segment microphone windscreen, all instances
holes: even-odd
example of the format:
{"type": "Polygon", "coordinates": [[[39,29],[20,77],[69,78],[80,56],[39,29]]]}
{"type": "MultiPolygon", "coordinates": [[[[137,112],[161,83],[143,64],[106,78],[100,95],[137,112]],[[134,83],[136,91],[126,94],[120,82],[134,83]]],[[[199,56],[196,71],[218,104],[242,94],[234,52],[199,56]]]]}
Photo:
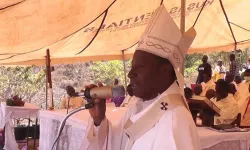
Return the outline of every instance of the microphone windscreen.
{"type": "Polygon", "coordinates": [[[125,96],[125,90],[124,86],[120,85],[115,85],[117,86],[113,86],[112,89],[112,98],[121,97],[121,96],[125,96]]]}

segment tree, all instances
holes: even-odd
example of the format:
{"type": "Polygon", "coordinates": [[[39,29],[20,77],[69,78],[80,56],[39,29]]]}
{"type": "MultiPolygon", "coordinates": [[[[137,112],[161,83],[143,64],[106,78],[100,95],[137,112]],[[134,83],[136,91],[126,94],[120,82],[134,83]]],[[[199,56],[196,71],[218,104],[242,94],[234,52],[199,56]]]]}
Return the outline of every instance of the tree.
{"type": "Polygon", "coordinates": [[[43,68],[39,67],[31,66],[29,67],[7,67],[9,68],[4,67],[0,67],[0,95],[2,99],[6,99],[14,95],[18,95],[24,100],[27,102],[30,102],[32,97],[36,94],[37,91],[45,85],[45,74],[43,70],[43,68]]]}
{"type": "MultiPolygon", "coordinates": [[[[118,79],[121,84],[125,85],[124,75],[123,62],[119,60],[115,60],[113,61],[103,61],[95,62],[91,65],[90,69],[94,72],[94,76],[95,82],[99,82],[99,81],[106,84],[111,85],[113,84],[114,80],[114,79],[118,79]]],[[[129,60],[125,62],[126,64],[126,78],[128,73],[131,68],[131,60],[129,60]]]]}
{"type": "MultiPolygon", "coordinates": [[[[59,105],[61,100],[66,96],[66,89],[65,91],[66,86],[70,85],[74,87],[77,91],[79,91],[84,88],[84,86],[92,82],[93,78],[93,73],[90,71],[89,66],[90,68],[90,63],[79,63],[75,64],[59,65],[54,66],[55,70],[52,72],[52,76],[53,98],[55,108],[58,108],[59,105]]],[[[41,89],[40,89],[38,93],[33,97],[33,102],[40,106],[42,106],[42,108],[45,108],[46,98],[45,92],[46,92],[45,88],[41,89]]]]}

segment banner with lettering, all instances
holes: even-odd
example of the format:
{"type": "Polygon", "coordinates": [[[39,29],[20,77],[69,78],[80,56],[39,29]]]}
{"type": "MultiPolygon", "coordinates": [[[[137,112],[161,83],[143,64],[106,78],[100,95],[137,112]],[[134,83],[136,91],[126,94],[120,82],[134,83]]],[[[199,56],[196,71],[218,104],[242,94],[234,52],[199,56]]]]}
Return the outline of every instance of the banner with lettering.
{"type": "MultiPolygon", "coordinates": [[[[125,58],[131,58],[135,48],[146,26],[148,21],[156,8],[160,5],[161,0],[76,0],[72,1],[68,0],[32,1],[11,0],[0,2],[0,35],[0,64],[5,65],[13,64],[14,65],[44,65],[45,61],[46,49],[50,49],[52,64],[75,63],[81,61],[122,59],[122,50],[125,54],[125,58]]],[[[199,53],[215,51],[230,51],[236,49],[249,47],[250,41],[250,17],[247,12],[250,10],[250,0],[186,0],[186,18],[185,28],[187,30],[194,25],[197,32],[197,36],[188,53],[199,53]]],[[[181,0],[164,0],[163,3],[178,26],[180,23],[181,0]]]]}

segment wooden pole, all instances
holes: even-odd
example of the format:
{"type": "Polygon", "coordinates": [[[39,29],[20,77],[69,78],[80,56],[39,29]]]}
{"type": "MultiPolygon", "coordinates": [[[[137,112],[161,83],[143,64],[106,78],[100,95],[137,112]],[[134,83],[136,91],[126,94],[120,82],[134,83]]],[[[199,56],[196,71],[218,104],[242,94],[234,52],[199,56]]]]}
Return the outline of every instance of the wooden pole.
{"type": "Polygon", "coordinates": [[[49,110],[54,110],[53,94],[52,86],[51,73],[51,67],[50,63],[51,61],[50,57],[50,53],[49,49],[47,49],[46,54],[46,69],[47,83],[48,87],[47,91],[48,89],[49,101],[49,110]]]}
{"type": "MultiPolygon", "coordinates": [[[[48,86],[47,82],[48,84],[47,75],[47,69],[44,70],[45,74],[45,79],[46,77],[45,84],[45,90],[46,90],[45,92],[46,96],[45,94],[46,98],[45,104],[46,102],[45,107],[47,111],[48,107],[48,86]]],[[[45,65],[47,60],[47,55],[45,58],[45,65]]]]}
{"type": "MultiPolygon", "coordinates": [[[[124,80],[125,81],[125,92],[127,87],[127,77],[126,76],[127,73],[126,73],[126,63],[125,63],[125,55],[124,55],[124,50],[122,51],[122,58],[123,58],[124,80]]],[[[127,93],[127,92],[126,92],[127,93]]],[[[127,94],[126,94],[127,95],[127,94]]]]}
{"type": "Polygon", "coordinates": [[[186,0],[181,0],[181,12],[180,27],[181,33],[184,34],[185,32],[185,16],[186,4],[186,0]]]}
{"type": "MultiPolygon", "coordinates": [[[[186,4],[186,0],[181,0],[181,11],[180,26],[180,30],[183,35],[185,32],[185,18],[186,4]]],[[[184,60],[182,65],[183,65],[183,66],[181,70],[180,70],[184,77],[184,60]]],[[[185,61],[185,58],[183,58],[184,59],[185,61]]]]}

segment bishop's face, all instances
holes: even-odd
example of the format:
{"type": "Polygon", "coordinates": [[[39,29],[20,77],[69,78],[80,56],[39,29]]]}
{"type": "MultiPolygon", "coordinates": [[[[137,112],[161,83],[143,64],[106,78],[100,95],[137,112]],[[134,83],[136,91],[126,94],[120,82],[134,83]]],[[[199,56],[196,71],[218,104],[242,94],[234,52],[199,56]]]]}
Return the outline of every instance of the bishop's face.
{"type": "Polygon", "coordinates": [[[157,83],[157,79],[156,79],[158,72],[156,68],[156,62],[155,57],[152,56],[154,55],[141,51],[136,51],[134,54],[134,56],[132,62],[132,67],[128,75],[128,76],[130,79],[130,83],[132,87],[133,93],[136,97],[139,97],[143,99],[151,99],[157,96],[157,93],[155,93],[155,87],[157,83]]]}
{"type": "Polygon", "coordinates": [[[162,65],[162,67],[159,63],[159,61],[155,55],[142,51],[137,50],[134,55],[132,63],[132,67],[128,75],[130,79],[130,83],[133,91],[133,95],[137,97],[141,98],[144,100],[149,100],[155,98],[157,95],[166,90],[167,89],[165,88],[169,86],[168,80],[171,80],[170,76],[168,79],[169,72],[172,72],[165,67],[167,66],[162,65]]]}

